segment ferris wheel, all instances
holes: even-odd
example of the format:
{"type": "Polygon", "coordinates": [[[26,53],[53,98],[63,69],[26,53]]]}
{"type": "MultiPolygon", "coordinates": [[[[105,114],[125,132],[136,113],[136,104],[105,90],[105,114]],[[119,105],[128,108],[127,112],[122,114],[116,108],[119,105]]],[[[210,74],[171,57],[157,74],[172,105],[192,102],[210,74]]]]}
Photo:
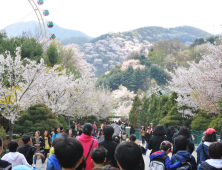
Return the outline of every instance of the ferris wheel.
{"type": "MultiPolygon", "coordinates": [[[[28,1],[33,9],[33,10],[35,13],[40,27],[42,38],[47,38],[47,32],[50,32],[47,30],[47,26],[49,28],[52,28],[54,25],[52,21],[47,21],[47,25],[46,25],[44,21],[45,21],[44,17],[43,16],[47,17],[48,15],[49,17],[49,10],[47,9],[41,9],[38,7],[44,4],[44,0],[37,0],[37,3],[34,2],[34,0],[28,0],[28,1]]],[[[50,40],[54,40],[56,38],[55,34],[52,34],[51,32],[50,36],[50,40]]]]}

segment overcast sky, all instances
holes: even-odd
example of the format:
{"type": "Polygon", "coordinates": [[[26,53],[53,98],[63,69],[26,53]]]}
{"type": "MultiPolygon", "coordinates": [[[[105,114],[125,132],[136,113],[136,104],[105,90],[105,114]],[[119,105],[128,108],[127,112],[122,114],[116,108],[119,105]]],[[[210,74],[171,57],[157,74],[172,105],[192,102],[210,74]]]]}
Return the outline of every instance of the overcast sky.
{"type": "MultiPolygon", "coordinates": [[[[50,16],[44,18],[53,21],[57,24],[62,27],[74,30],[78,30],[83,32],[90,36],[96,37],[102,34],[113,32],[118,32],[127,31],[142,27],[153,26],[173,27],[185,25],[197,27],[213,34],[222,33],[222,29],[220,25],[222,22],[222,12],[221,8],[222,4],[222,0],[151,0],[78,0],[43,0],[45,1],[44,5],[40,6],[40,9],[48,9],[50,12],[50,16]]],[[[0,29],[1,29],[18,21],[23,21],[36,20],[36,17],[28,1],[29,0],[0,0],[0,29]]]]}

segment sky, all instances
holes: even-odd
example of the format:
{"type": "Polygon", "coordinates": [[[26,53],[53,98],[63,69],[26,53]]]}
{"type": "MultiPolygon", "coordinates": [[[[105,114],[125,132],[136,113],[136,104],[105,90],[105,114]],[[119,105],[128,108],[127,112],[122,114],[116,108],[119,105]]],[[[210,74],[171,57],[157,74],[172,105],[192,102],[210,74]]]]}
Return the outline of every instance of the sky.
{"type": "MultiPolygon", "coordinates": [[[[42,10],[48,9],[50,13],[49,17],[44,17],[44,19],[52,21],[62,27],[74,30],[78,30],[90,36],[95,37],[112,32],[118,32],[129,31],[138,28],[150,26],[161,26],[167,28],[186,25],[199,28],[213,34],[222,33],[222,19],[221,17],[222,11],[221,12],[222,1],[220,0],[145,0],[44,0],[44,4],[38,7],[42,10]]],[[[2,29],[9,25],[22,21],[37,20],[32,8],[28,0],[0,0],[0,29],[2,29]]]]}

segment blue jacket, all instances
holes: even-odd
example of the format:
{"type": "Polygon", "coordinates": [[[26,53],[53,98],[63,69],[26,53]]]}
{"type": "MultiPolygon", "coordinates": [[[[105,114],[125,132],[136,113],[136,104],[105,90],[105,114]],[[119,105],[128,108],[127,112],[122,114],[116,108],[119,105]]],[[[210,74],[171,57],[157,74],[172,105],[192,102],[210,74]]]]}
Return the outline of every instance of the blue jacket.
{"type": "MultiPolygon", "coordinates": [[[[176,153],[178,158],[180,159],[178,160],[177,160],[175,156],[173,155],[171,158],[171,164],[175,163],[175,162],[179,161],[182,162],[189,162],[191,164],[192,168],[192,170],[197,170],[197,164],[195,158],[187,151],[179,151],[176,153]]],[[[176,168],[172,169],[172,170],[176,170],[174,169],[176,168]]]]}
{"type": "Polygon", "coordinates": [[[208,147],[210,143],[211,145],[211,142],[204,142],[204,143],[203,147],[204,145],[204,150],[207,156],[207,157],[206,159],[202,148],[202,144],[203,142],[201,142],[197,148],[196,150],[197,154],[197,156],[199,159],[199,164],[200,164],[206,160],[207,159],[209,159],[208,151],[208,147]]]}
{"type": "Polygon", "coordinates": [[[47,167],[46,170],[61,170],[60,164],[58,160],[56,158],[55,154],[52,154],[48,159],[47,163],[47,167]]]}
{"type": "MultiPolygon", "coordinates": [[[[165,160],[165,162],[166,170],[171,170],[171,169],[179,167],[181,164],[181,162],[179,161],[174,164],[175,163],[171,164],[170,158],[168,156],[165,160]]],[[[158,152],[154,152],[154,153],[150,155],[150,163],[155,157],[159,156],[160,157],[164,157],[162,156],[167,155],[162,151],[156,151],[158,152]]]]}
{"type": "Polygon", "coordinates": [[[52,142],[54,139],[55,138],[61,136],[62,133],[61,132],[56,134],[54,133],[52,137],[52,142]]]}

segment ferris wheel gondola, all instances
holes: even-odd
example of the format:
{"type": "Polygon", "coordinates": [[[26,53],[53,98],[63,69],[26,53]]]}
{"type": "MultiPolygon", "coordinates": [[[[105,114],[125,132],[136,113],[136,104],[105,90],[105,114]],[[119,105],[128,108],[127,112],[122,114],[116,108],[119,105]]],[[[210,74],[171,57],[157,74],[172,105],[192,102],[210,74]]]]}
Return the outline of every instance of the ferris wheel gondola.
{"type": "Polygon", "coordinates": [[[37,0],[37,4],[39,5],[43,5],[44,4],[44,0],[37,0]]]}
{"type": "Polygon", "coordinates": [[[43,13],[44,16],[48,16],[49,15],[49,11],[48,10],[44,10],[43,13]]]}

